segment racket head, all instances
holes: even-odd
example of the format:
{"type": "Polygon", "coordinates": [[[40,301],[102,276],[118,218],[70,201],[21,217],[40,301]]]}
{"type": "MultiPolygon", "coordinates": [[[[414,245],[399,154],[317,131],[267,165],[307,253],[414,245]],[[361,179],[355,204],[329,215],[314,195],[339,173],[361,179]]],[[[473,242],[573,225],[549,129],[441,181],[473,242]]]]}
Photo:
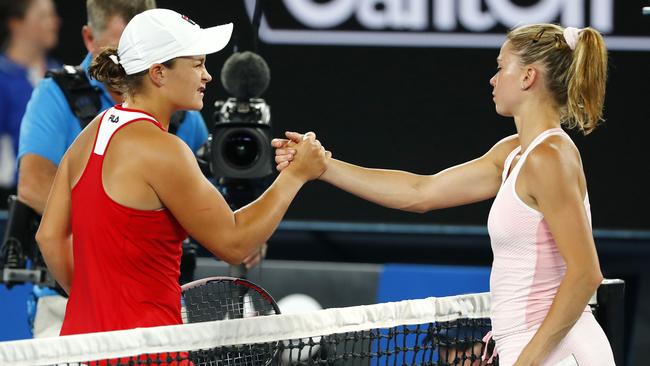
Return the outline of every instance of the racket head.
{"type": "Polygon", "coordinates": [[[280,314],[280,310],[275,300],[265,289],[248,280],[231,277],[221,276],[201,279],[189,283],[182,286],[182,314],[184,323],[190,323],[261,316],[280,314]]]}
{"type": "MultiPolygon", "coordinates": [[[[211,277],[197,280],[186,284],[181,287],[182,293],[182,306],[181,313],[184,323],[192,323],[262,316],[280,314],[280,309],[271,295],[261,287],[248,280],[226,276],[222,277],[211,277]]],[[[213,350],[190,352],[190,357],[194,366],[210,365],[233,366],[267,366],[279,358],[279,341],[272,344],[239,345],[221,348],[217,351],[213,350]]]]}

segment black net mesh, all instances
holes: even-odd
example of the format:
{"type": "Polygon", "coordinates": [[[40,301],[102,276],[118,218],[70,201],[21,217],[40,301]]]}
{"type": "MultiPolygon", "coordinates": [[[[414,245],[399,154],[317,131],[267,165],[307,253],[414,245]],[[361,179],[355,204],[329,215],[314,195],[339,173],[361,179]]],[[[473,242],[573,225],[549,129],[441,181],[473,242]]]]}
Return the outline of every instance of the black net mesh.
{"type": "MultiPolygon", "coordinates": [[[[320,365],[401,365],[454,365],[469,366],[488,365],[487,361],[482,361],[482,356],[487,345],[489,355],[494,347],[492,343],[484,344],[481,339],[490,328],[489,319],[459,319],[454,321],[394,327],[325,335],[301,339],[283,340],[258,344],[247,344],[217,347],[213,348],[143,355],[113,359],[59,364],[60,365],[151,365],[242,366],[291,365],[297,366],[320,365]]],[[[490,365],[499,364],[495,359],[490,365]]]]}

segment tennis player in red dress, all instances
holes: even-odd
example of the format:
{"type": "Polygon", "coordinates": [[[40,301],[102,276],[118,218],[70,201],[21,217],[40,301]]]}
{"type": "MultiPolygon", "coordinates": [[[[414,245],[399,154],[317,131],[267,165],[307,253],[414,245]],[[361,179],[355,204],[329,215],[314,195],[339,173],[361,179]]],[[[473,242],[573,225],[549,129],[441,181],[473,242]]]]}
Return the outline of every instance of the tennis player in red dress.
{"type": "Polygon", "coordinates": [[[268,190],[252,204],[233,212],[216,189],[202,174],[191,151],[179,138],[167,132],[170,116],[177,110],[198,110],[202,108],[205,88],[211,77],[205,67],[205,55],[219,51],[229,43],[232,28],[231,24],[202,29],[188,18],[170,10],[154,9],[142,13],[133,18],[125,28],[117,49],[105,49],[90,67],[90,75],[125,95],[125,102],[102,113],[83,131],[67,152],[58,170],[37,236],[37,240],[49,269],[70,296],[61,335],[176,324],[181,324],[179,274],[182,239],[189,234],[217,256],[230,263],[239,263],[265,243],[277,226],[292,200],[304,183],[320,176],[324,170],[327,154],[312,133],[299,144],[300,158],[280,174],[268,190]]]}

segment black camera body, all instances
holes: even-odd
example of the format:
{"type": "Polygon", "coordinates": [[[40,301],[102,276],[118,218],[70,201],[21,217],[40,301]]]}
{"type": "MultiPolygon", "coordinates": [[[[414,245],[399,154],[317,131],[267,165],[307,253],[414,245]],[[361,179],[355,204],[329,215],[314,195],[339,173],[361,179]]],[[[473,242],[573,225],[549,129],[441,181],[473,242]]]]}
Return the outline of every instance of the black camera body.
{"type": "Polygon", "coordinates": [[[260,179],[270,176],[274,171],[273,150],[270,144],[272,136],[270,117],[270,107],[260,98],[243,99],[229,98],[227,101],[216,101],[215,123],[209,138],[210,162],[210,170],[215,178],[244,179],[260,179]]]}
{"type": "Polygon", "coordinates": [[[35,235],[40,222],[40,217],[35,211],[12,195],[8,200],[8,220],[3,240],[0,244],[0,282],[10,289],[13,285],[29,282],[44,286],[55,287],[55,282],[52,276],[47,270],[44,260],[35,239],[35,235]]]}

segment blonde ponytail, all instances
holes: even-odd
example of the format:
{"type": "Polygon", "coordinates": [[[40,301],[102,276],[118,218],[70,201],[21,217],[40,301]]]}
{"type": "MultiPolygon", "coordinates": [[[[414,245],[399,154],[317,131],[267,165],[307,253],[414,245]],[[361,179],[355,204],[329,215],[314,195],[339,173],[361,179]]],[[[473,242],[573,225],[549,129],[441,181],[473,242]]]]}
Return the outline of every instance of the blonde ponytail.
{"type": "Polygon", "coordinates": [[[507,38],[524,65],[538,62],[544,65],[547,71],[546,84],[562,111],[562,122],[569,128],[578,128],[585,134],[592,132],[601,121],[605,95],[605,86],[607,75],[607,53],[603,39],[599,32],[592,28],[585,28],[579,31],[577,39],[570,39],[571,46],[567,41],[563,27],[552,24],[535,24],[520,27],[512,30],[508,33],[507,38]],[[575,40],[575,49],[572,48],[575,40]]]}
{"type": "Polygon", "coordinates": [[[577,127],[585,134],[591,133],[602,120],[602,113],[605,96],[605,87],[607,75],[607,52],[604,41],[600,33],[592,28],[585,28],[580,33],[573,55],[573,59],[569,70],[566,117],[569,127],[577,127]]]}

